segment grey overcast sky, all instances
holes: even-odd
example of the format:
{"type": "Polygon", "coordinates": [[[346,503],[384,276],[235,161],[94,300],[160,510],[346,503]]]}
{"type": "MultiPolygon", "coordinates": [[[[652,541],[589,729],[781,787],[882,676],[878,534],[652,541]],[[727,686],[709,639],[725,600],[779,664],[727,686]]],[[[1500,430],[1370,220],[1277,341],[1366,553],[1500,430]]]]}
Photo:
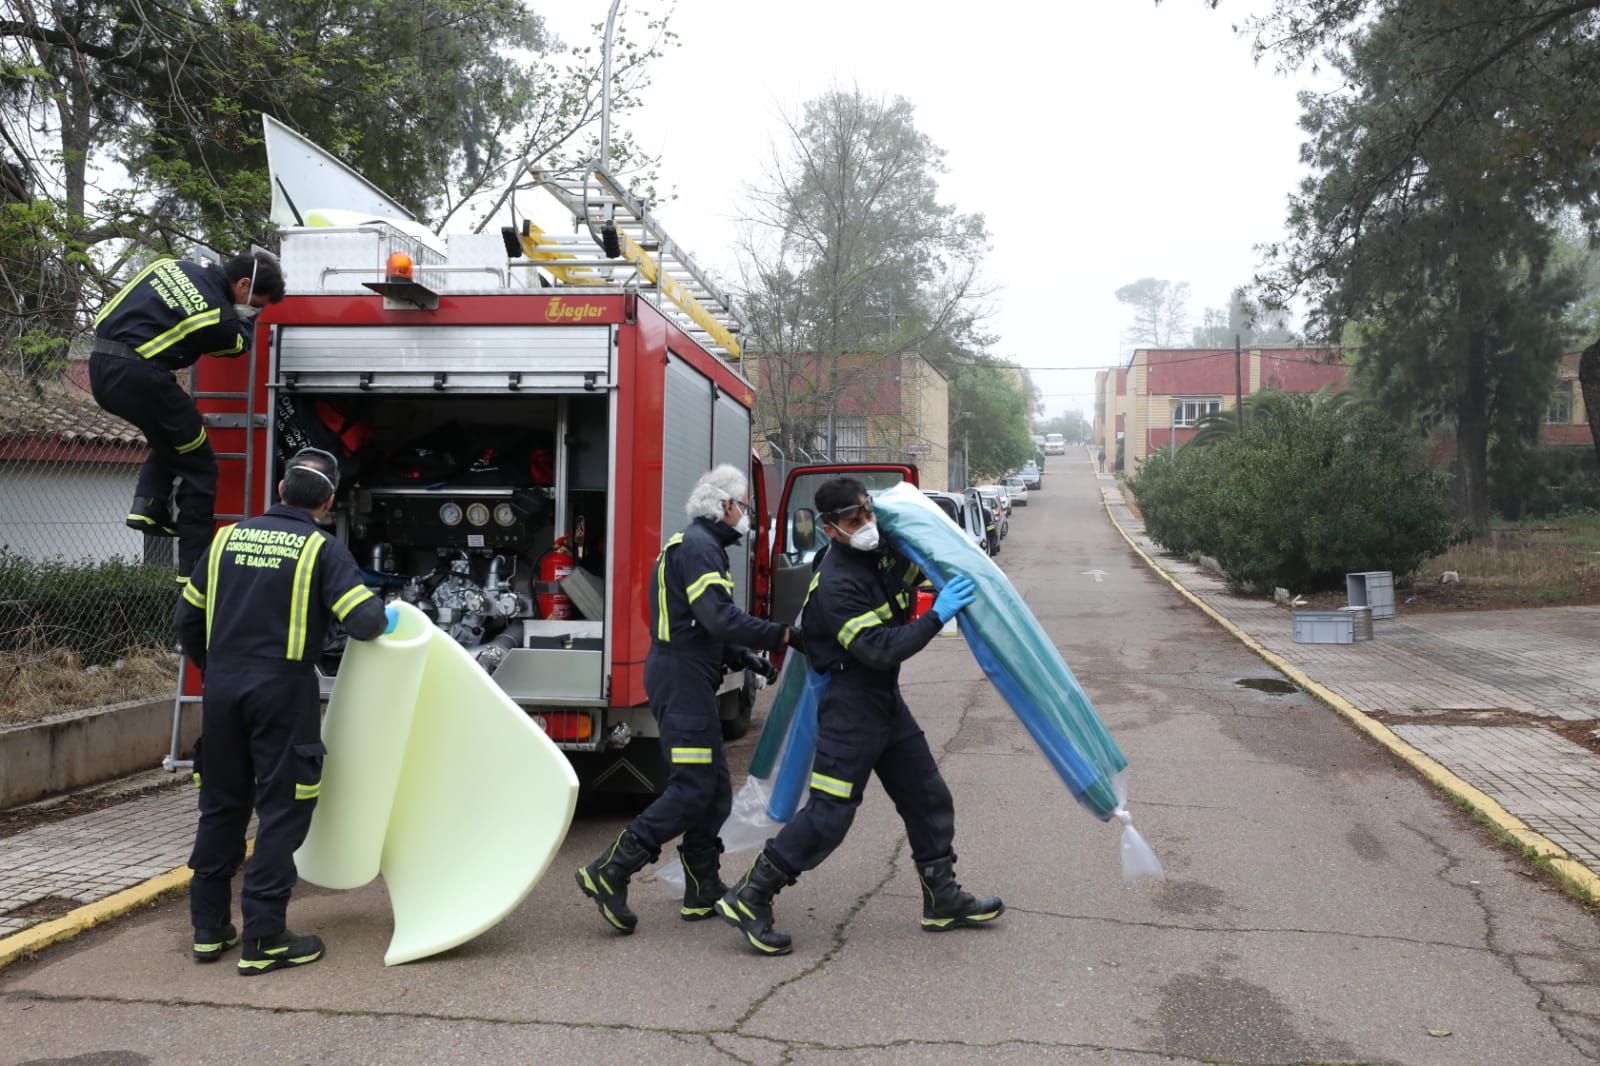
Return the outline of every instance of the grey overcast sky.
{"type": "MultiPolygon", "coordinates": [[[[946,152],[940,198],[963,213],[983,213],[993,240],[985,277],[994,290],[988,329],[999,338],[993,353],[1031,368],[1050,418],[1070,409],[1092,412],[1093,370],[1125,362],[1128,309],[1113,298],[1117,287],[1147,275],[1190,284],[1191,323],[1208,307],[1224,307],[1232,287],[1248,281],[1259,264],[1255,246],[1281,237],[1287,198],[1302,176],[1296,83],[1252,61],[1248,42],[1234,35],[1231,25],[1266,7],[1265,0],[1225,0],[1216,11],[1194,0],[1082,0],[1054,3],[957,3],[946,0],[812,0],[784,5],[763,0],[681,0],[671,22],[683,44],[657,63],[648,105],[613,120],[661,158],[661,186],[678,194],[656,212],[666,230],[706,268],[734,279],[733,223],[743,188],[760,180],[785,115],[835,85],[910,100],[918,127],[946,152]]],[[[564,4],[534,3],[549,27],[570,44],[594,39],[591,24],[604,21],[609,0],[569,0],[564,4]]],[[[626,0],[619,20],[642,29],[646,14],[662,10],[662,0],[626,0]]]]}

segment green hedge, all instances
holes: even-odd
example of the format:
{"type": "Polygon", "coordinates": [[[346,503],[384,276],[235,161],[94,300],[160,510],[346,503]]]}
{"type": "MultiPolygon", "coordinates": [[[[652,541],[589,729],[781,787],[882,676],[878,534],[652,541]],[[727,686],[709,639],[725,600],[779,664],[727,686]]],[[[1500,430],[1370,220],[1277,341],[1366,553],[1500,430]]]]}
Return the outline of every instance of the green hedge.
{"type": "Polygon", "coordinates": [[[1452,516],[1447,473],[1425,465],[1420,441],[1373,407],[1357,403],[1328,403],[1320,397],[1285,395],[1259,407],[1240,432],[1213,432],[1204,447],[1182,447],[1175,458],[1164,453],[1151,456],[1131,481],[1151,537],[1171,551],[1211,555],[1235,585],[1259,588],[1282,586],[1298,592],[1343,588],[1345,573],[1383,569],[1404,577],[1459,539],[1463,532],[1452,516]]]}
{"type": "Polygon", "coordinates": [[[136,565],[118,561],[79,564],[34,561],[0,549],[0,651],[31,653],[63,648],[77,653],[85,666],[111,663],[132,649],[175,646],[174,614],[179,592],[170,566],[136,565]]]}

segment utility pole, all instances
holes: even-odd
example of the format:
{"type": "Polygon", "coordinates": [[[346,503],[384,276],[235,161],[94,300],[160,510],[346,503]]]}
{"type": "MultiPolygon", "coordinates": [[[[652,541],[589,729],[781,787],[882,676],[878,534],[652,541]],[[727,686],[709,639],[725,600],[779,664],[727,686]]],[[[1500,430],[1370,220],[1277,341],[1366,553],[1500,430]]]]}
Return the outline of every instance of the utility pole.
{"type": "Polygon", "coordinates": [[[1235,369],[1236,391],[1236,422],[1238,431],[1242,434],[1244,426],[1242,408],[1242,382],[1240,334],[1236,333],[1235,338],[1235,369]]]}

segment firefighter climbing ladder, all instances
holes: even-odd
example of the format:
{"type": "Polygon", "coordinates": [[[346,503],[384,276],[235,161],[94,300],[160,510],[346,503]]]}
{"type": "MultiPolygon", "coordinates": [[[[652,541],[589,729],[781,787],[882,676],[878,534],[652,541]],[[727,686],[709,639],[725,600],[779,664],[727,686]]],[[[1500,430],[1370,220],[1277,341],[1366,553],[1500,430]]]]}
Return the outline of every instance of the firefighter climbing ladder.
{"type": "MultiPolygon", "coordinates": [[[[209,434],[213,429],[243,429],[243,451],[216,452],[217,463],[238,462],[243,463],[243,477],[240,498],[242,510],[248,512],[249,487],[254,484],[257,442],[267,424],[265,413],[256,411],[256,395],[254,387],[257,354],[253,344],[248,357],[245,392],[206,392],[194,387],[192,394],[195,400],[226,400],[243,403],[243,412],[221,413],[203,413],[202,418],[209,434]]],[[[172,773],[193,767],[193,761],[181,759],[183,713],[186,706],[201,704],[202,696],[188,694],[188,659],[180,654],[169,751],[162,764],[163,769],[172,773]]],[[[218,514],[215,519],[231,522],[242,520],[249,514],[218,514]]],[[[191,382],[196,380],[191,370],[191,382]]]]}

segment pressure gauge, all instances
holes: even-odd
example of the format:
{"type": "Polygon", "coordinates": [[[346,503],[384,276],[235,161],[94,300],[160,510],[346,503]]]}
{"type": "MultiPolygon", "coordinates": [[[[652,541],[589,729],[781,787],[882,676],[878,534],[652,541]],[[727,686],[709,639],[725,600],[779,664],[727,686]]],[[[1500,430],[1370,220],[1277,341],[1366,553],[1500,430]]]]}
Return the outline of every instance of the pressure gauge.
{"type": "Polygon", "coordinates": [[[490,511],[487,505],[480,502],[474,502],[469,505],[466,511],[466,517],[469,524],[476,527],[487,525],[490,520],[490,511]]]}
{"type": "Polygon", "coordinates": [[[516,513],[509,503],[502,502],[495,507],[493,515],[495,522],[501,527],[510,527],[516,523],[516,513]]]}
{"type": "Polygon", "coordinates": [[[439,520],[445,525],[451,527],[459,525],[463,517],[462,508],[455,502],[447,502],[440,507],[438,514],[439,520]]]}

